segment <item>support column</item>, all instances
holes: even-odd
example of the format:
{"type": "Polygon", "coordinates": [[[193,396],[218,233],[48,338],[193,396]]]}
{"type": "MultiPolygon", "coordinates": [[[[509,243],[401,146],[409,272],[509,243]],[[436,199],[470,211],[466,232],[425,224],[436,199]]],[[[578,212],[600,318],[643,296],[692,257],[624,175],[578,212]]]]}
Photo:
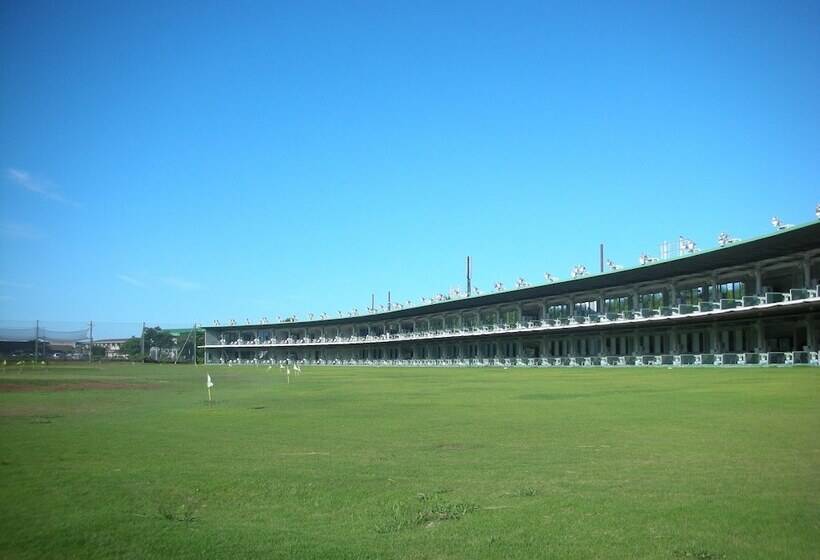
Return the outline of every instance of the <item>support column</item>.
{"type": "Polygon", "coordinates": [[[755,266],[754,274],[755,280],[755,296],[762,296],[762,281],[762,272],[759,264],[755,266]]]}
{"type": "Polygon", "coordinates": [[[766,348],[765,333],[762,319],[758,319],[756,322],[757,340],[757,352],[766,352],[767,350],[766,348]]]}
{"type": "Polygon", "coordinates": [[[816,351],[817,349],[815,343],[814,323],[812,317],[810,316],[805,321],[806,325],[807,345],[809,351],[816,351]]]}
{"type": "Polygon", "coordinates": [[[808,254],[806,254],[803,259],[803,288],[808,289],[812,288],[811,283],[811,274],[810,259],[808,254]]]}

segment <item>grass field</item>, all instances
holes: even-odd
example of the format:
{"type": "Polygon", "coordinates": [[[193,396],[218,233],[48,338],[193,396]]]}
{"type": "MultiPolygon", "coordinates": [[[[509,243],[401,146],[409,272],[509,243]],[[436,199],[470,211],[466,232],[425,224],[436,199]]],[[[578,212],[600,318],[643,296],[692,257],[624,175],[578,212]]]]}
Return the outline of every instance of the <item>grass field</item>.
{"type": "Polygon", "coordinates": [[[655,369],[561,370],[309,368],[289,385],[279,371],[262,368],[208,368],[214,379],[214,404],[207,404],[204,367],[124,364],[23,369],[8,367],[0,374],[0,558],[655,558],[732,559],[817,558],[820,544],[820,385],[817,369],[655,369]]]}

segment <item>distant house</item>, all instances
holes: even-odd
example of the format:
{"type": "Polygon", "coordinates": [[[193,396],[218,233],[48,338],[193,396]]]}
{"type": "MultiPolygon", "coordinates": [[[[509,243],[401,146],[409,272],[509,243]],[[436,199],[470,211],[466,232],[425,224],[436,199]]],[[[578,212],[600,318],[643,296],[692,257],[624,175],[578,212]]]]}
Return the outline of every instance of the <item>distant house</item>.
{"type": "Polygon", "coordinates": [[[105,349],[105,357],[108,359],[126,359],[128,358],[127,354],[120,352],[122,346],[128,339],[123,338],[121,339],[107,339],[95,340],[93,344],[96,347],[101,347],[105,349]]]}

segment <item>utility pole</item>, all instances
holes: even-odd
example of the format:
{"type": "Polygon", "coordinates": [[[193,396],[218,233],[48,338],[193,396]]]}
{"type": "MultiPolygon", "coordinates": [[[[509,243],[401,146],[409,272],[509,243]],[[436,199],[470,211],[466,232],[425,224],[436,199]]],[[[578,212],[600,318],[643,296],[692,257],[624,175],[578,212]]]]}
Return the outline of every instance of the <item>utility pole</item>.
{"type": "Polygon", "coordinates": [[[39,320],[37,320],[36,323],[36,327],[34,345],[34,359],[35,365],[38,361],[38,357],[39,351],[38,353],[39,347],[38,349],[39,337],[39,320]]]}

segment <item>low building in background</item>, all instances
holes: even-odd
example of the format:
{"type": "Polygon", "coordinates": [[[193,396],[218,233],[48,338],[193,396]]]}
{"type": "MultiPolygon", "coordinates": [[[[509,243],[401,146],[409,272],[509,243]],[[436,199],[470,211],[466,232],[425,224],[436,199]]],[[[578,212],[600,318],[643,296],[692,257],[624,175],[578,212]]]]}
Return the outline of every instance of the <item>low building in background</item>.
{"type": "Polygon", "coordinates": [[[125,338],[118,338],[116,339],[107,339],[95,340],[93,343],[94,346],[103,348],[105,352],[104,357],[111,360],[124,360],[128,359],[128,354],[121,352],[121,346],[129,339],[125,338]]]}

